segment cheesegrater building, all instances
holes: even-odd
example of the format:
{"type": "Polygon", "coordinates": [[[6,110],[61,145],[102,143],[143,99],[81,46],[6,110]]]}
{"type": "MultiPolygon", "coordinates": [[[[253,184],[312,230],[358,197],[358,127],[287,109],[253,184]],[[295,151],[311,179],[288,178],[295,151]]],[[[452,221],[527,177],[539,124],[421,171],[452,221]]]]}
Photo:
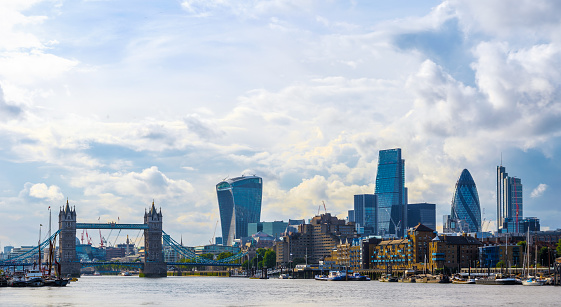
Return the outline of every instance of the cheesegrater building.
{"type": "Polygon", "coordinates": [[[463,232],[481,232],[481,215],[480,204],[478,195],[476,185],[470,173],[467,169],[464,169],[461,174],[457,182],[452,202],[451,214],[451,218],[457,220],[460,225],[466,225],[468,229],[459,229],[463,232]]]}
{"type": "Polygon", "coordinates": [[[255,176],[242,176],[225,180],[217,184],[216,188],[219,207],[222,233],[222,237],[225,243],[230,246],[234,244],[234,239],[237,239],[248,236],[248,223],[256,223],[260,221],[260,217],[262,201],[262,178],[255,176]]]}

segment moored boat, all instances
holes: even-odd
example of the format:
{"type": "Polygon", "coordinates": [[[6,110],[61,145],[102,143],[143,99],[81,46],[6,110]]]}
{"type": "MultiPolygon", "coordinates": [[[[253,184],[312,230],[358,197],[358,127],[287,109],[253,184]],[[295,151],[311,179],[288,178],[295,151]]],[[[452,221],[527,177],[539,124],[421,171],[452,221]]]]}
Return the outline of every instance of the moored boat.
{"type": "Polygon", "coordinates": [[[530,277],[526,279],[521,281],[522,285],[525,286],[541,286],[545,284],[545,280],[536,278],[534,277],[530,277]]]}

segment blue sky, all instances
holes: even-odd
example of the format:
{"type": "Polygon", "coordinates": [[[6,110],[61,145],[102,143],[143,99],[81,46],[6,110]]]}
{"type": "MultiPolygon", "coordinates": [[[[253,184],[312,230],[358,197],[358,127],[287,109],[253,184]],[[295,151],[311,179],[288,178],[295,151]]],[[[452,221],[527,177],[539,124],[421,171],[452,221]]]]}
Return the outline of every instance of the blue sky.
{"type": "Polygon", "coordinates": [[[344,219],[356,193],[373,193],[378,150],[402,147],[410,202],[436,202],[438,224],[449,211],[455,183],[464,167],[469,169],[477,185],[486,220],[496,219],[495,171],[502,155],[508,174],[521,178],[524,186],[524,216],[539,216],[545,229],[560,228],[561,146],[561,62],[560,5],[552,1],[341,1],[288,0],[248,1],[211,0],[137,1],[109,1],[13,0],[0,3],[0,218],[0,245],[26,245],[36,243],[39,224],[47,225],[49,205],[56,210],[68,200],[77,207],[79,221],[113,221],[139,223],[152,200],[163,209],[165,231],[189,245],[207,244],[219,215],[214,186],[224,178],[253,173],[264,178],[262,221],[312,217],[323,200],[329,211],[344,219]]]}

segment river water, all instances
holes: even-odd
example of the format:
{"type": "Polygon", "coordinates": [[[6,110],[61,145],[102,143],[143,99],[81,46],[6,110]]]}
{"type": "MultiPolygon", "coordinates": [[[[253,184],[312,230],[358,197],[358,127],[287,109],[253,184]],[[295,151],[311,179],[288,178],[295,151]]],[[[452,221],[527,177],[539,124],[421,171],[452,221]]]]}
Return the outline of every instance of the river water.
{"type": "Polygon", "coordinates": [[[361,282],[330,282],[310,280],[282,280],[278,279],[260,280],[241,278],[209,277],[171,277],[154,279],[116,276],[85,276],[63,288],[0,288],[0,306],[136,306],[140,305],[155,306],[335,306],[522,306],[561,306],[561,287],[546,286],[538,287],[443,284],[382,283],[377,281],[361,282]]]}

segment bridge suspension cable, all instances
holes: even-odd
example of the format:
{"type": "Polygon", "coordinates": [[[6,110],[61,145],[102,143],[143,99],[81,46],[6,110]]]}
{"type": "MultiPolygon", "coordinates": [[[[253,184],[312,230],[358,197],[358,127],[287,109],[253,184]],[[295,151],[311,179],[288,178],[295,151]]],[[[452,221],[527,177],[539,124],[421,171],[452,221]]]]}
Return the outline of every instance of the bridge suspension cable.
{"type": "Polygon", "coordinates": [[[235,261],[240,259],[245,256],[248,252],[241,252],[230,257],[224,259],[218,260],[213,260],[198,256],[194,252],[180,244],[163,231],[164,236],[163,237],[164,242],[168,245],[174,250],[185,258],[192,260],[196,263],[207,264],[213,265],[211,264],[221,265],[235,261]]]}
{"type": "Polygon", "coordinates": [[[39,245],[41,249],[45,249],[55,237],[59,234],[60,230],[58,230],[47,239],[37,246],[34,247],[30,250],[24,253],[13,258],[7,259],[3,261],[0,261],[0,264],[8,264],[13,263],[22,262],[29,258],[33,257],[37,257],[39,245]]]}

